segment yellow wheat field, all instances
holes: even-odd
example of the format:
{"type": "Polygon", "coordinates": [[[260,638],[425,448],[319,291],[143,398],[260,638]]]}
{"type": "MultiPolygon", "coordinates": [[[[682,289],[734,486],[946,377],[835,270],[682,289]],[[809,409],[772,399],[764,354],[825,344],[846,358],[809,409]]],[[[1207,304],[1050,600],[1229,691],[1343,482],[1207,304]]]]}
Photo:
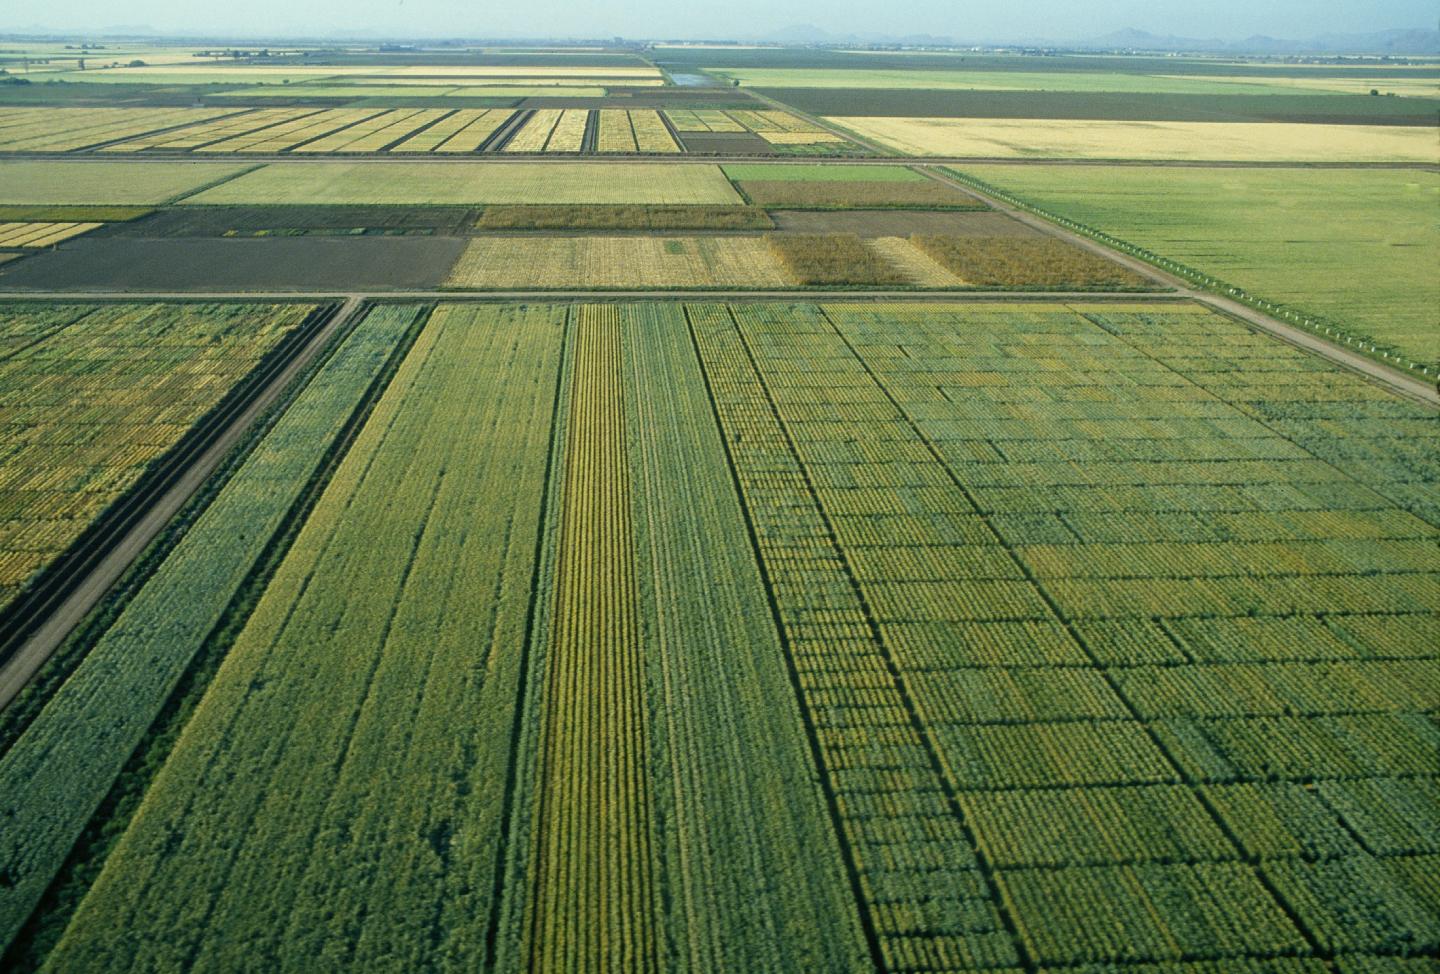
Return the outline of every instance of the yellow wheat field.
{"type": "Polygon", "coordinates": [[[1261,123],[864,117],[838,117],[832,121],[907,154],[994,158],[1054,158],[1233,161],[1440,162],[1434,129],[1424,127],[1261,123]]]}
{"type": "Polygon", "coordinates": [[[678,288],[787,286],[792,283],[762,237],[681,237],[585,236],[581,237],[480,237],[471,241],[446,282],[451,287],[477,289],[546,288],[678,288]]]}
{"type": "Polygon", "coordinates": [[[0,223],[0,247],[19,248],[43,248],[91,231],[104,224],[93,222],[26,222],[16,223],[0,223]]]}

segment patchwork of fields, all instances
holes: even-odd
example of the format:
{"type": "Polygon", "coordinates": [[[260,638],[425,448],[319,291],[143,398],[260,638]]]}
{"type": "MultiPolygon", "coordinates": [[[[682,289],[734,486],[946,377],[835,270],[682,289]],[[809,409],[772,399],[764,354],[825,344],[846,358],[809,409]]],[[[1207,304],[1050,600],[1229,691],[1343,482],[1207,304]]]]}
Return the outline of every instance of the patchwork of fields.
{"type": "Polygon", "coordinates": [[[1212,964],[1216,970],[1366,970],[1435,952],[1437,753],[1440,440],[1431,411],[1200,308],[1110,305],[849,305],[389,306],[372,309],[187,537],[144,586],[63,690],[0,760],[0,782],[53,777],[59,819],[4,786],[4,813],[37,838],[0,896],[1,931],[13,935],[137,740],[272,535],[283,548],[230,632],[218,671],[75,910],[42,938],[50,969],[228,968],[263,957],[275,965],[428,968],[448,959],[506,970],[591,967],[816,970],[1050,969],[1089,964],[1212,964]],[[292,537],[276,527],[295,492],[383,362],[403,357],[292,537]],[[125,684],[126,730],[58,751],[51,744],[92,692],[125,684]],[[186,606],[162,643],[165,667],[140,666],[123,648],[164,605],[186,606]],[[243,548],[202,542],[237,515],[256,523],[243,548]],[[229,578],[196,599],[194,578],[229,578]]]}

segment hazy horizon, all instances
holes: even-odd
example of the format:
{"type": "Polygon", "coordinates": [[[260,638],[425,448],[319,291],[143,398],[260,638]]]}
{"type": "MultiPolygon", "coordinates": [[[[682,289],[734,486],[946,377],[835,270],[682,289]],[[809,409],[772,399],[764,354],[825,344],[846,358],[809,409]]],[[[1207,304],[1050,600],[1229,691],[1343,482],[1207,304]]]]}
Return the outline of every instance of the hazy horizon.
{"type": "Polygon", "coordinates": [[[563,0],[534,0],[520,8],[497,5],[494,11],[448,0],[317,0],[300,6],[286,0],[257,0],[221,7],[183,4],[170,0],[134,0],[121,6],[105,0],[56,0],[42,9],[26,6],[0,12],[0,32],[50,31],[92,35],[142,29],[168,34],[274,38],[289,36],[320,37],[364,33],[397,37],[540,38],[750,39],[806,24],[836,35],[930,35],[976,41],[1025,39],[1084,40],[1131,27],[1155,34],[1234,41],[1257,35],[1299,40],[1325,34],[1366,33],[1391,29],[1435,29],[1435,8],[1432,0],[1391,0],[1362,4],[1337,0],[1286,0],[1264,5],[1226,0],[1207,5],[1129,0],[1080,6],[1055,0],[1043,0],[1020,8],[1006,3],[958,4],[937,0],[912,0],[900,9],[863,0],[794,0],[782,5],[754,0],[735,0],[717,8],[680,7],[664,0],[579,5],[563,0]]]}

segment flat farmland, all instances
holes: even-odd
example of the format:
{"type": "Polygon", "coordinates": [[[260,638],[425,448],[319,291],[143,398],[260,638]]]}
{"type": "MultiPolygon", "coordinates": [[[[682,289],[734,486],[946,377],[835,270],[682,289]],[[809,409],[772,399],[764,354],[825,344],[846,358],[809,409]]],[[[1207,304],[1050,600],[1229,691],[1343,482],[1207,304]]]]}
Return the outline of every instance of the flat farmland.
{"type": "Polygon", "coordinates": [[[838,116],[829,120],[900,152],[912,155],[998,158],[1109,159],[1229,161],[1354,162],[1436,162],[1434,128],[1406,126],[1304,124],[1276,122],[1205,122],[1026,119],[981,119],[838,116]]]}
{"type": "MultiPolygon", "coordinates": [[[[415,337],[364,420],[220,648],[224,658],[130,816],[104,822],[118,840],[51,923],[48,970],[274,967],[707,970],[1153,970],[1268,972],[1411,970],[1437,952],[1434,807],[1440,799],[1439,632],[1440,438],[1433,411],[1193,304],[668,304],[385,307],[369,313],[370,369],[326,378],[345,403],[402,331],[415,337]]],[[[53,826],[24,788],[4,788],[0,810],[35,839],[8,830],[3,841],[36,850],[53,826]]],[[[0,782],[59,773],[29,736],[57,731],[39,719],[0,761],[0,782]]],[[[147,607],[178,599],[215,549],[146,583],[147,607]]],[[[0,918],[22,917],[37,880],[0,887],[0,918]]],[[[196,624],[174,637],[177,658],[207,638],[196,624]]],[[[51,761],[114,766],[69,748],[51,761]]]]}
{"type": "Polygon", "coordinates": [[[0,613],[119,500],[294,329],[314,310],[312,305],[62,305],[9,303],[0,306],[0,414],[3,418],[5,447],[0,464],[0,613]]]}
{"type": "Polygon", "coordinates": [[[224,163],[117,161],[26,161],[2,160],[0,164],[0,204],[11,205],[125,205],[165,203],[202,187],[244,173],[248,166],[224,163]]]}
{"type": "Polygon", "coordinates": [[[469,166],[408,162],[379,165],[359,163],[269,164],[241,178],[191,197],[187,202],[199,204],[543,204],[737,204],[743,202],[718,167],[702,165],[666,166],[655,164],[512,163],[469,166]]]}
{"type": "Polygon", "coordinates": [[[1440,281],[1434,257],[1440,238],[1433,216],[1440,201],[1440,176],[1427,172],[1201,169],[1197,168],[1009,165],[965,167],[964,171],[1040,206],[1200,270],[1357,337],[1363,337],[1418,362],[1440,365],[1436,312],[1440,304],[1440,281]]]}

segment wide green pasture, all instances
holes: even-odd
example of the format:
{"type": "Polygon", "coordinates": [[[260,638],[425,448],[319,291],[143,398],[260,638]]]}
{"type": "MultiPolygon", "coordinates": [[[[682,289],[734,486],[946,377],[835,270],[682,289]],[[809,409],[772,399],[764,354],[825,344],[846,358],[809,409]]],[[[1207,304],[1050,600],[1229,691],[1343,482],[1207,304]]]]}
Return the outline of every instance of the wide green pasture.
{"type": "Polygon", "coordinates": [[[1027,165],[969,166],[964,171],[1040,206],[1206,272],[1261,297],[1313,315],[1423,363],[1440,363],[1440,267],[1436,260],[1440,239],[1436,216],[1440,200],[1440,175],[1418,171],[1066,166],[1027,165]]]}
{"type": "Polygon", "coordinates": [[[641,204],[738,204],[742,201],[718,166],[701,165],[512,163],[475,165],[418,162],[374,164],[350,162],[272,164],[184,201],[199,204],[641,204]]]}
{"type": "Polygon", "coordinates": [[[245,171],[247,166],[221,162],[67,161],[0,161],[0,205],[82,205],[93,204],[130,205],[166,203],[186,193],[245,171]]]}

